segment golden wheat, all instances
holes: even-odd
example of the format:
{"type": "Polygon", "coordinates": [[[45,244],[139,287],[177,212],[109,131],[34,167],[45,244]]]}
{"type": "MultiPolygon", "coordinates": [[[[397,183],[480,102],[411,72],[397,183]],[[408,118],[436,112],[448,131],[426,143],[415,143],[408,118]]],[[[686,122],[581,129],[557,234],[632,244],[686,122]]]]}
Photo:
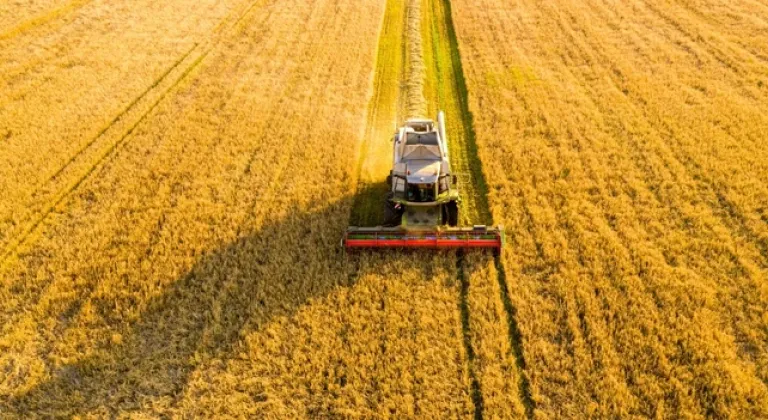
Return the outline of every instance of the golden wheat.
{"type": "Polygon", "coordinates": [[[480,155],[488,181],[494,219],[507,225],[511,247],[503,261],[519,323],[535,413],[548,417],[625,416],[758,418],[768,415],[766,313],[768,304],[766,237],[766,145],[763,140],[768,124],[765,114],[768,92],[763,82],[768,74],[765,58],[767,8],[754,2],[717,2],[631,1],[504,2],[492,0],[473,2],[456,0],[453,10],[468,81],[480,155]]]}
{"type": "Polygon", "coordinates": [[[451,269],[440,256],[427,257],[428,268],[423,255],[411,255],[393,262],[391,258],[380,256],[363,256],[356,281],[309,301],[291,317],[278,317],[259,328],[245,328],[245,343],[239,356],[195,371],[182,404],[185,414],[209,416],[216,413],[241,414],[244,406],[252,412],[284,417],[313,416],[319,415],[365,417],[429,417],[436,416],[467,417],[472,413],[467,372],[464,368],[461,326],[457,304],[458,285],[451,269]],[[244,404],[226,407],[221,404],[222,389],[244,404]]]}
{"type": "Polygon", "coordinates": [[[26,1],[4,2],[0,7],[0,39],[6,39],[19,34],[24,31],[52,20],[66,13],[75,9],[90,0],[30,0],[26,1]]]}
{"type": "Polygon", "coordinates": [[[768,164],[764,136],[768,129],[768,8],[756,1],[590,0],[586,1],[300,0],[126,2],[37,0],[0,6],[0,350],[0,414],[18,417],[394,417],[403,418],[768,417],[768,164]],[[379,223],[389,167],[393,124],[414,116],[434,117],[439,109],[446,112],[451,163],[460,176],[462,224],[506,224],[509,244],[501,258],[474,252],[344,253],[337,243],[349,220],[364,225],[379,223]]]}
{"type": "Polygon", "coordinates": [[[317,1],[308,8],[297,2],[259,4],[208,49],[194,50],[158,93],[100,159],[16,249],[3,267],[0,364],[7,375],[0,383],[3,411],[21,415],[92,416],[105,417],[130,414],[218,416],[228,414],[276,417],[332,415],[469,417],[473,411],[454,264],[440,256],[415,254],[394,259],[375,255],[346,258],[337,244],[349,216],[355,179],[355,156],[363,130],[378,27],[384,9],[381,3],[362,4],[352,1],[317,1]]]}
{"type": "Polygon", "coordinates": [[[192,62],[187,76],[138,124],[128,137],[45,221],[35,242],[20,247],[20,255],[3,270],[0,352],[4,375],[0,383],[3,411],[20,413],[83,414],[107,415],[144,408],[157,413],[168,412],[191,369],[232,352],[248,320],[255,327],[289,313],[312,296],[329,293],[335,284],[347,278],[344,261],[337,252],[337,241],[348,217],[350,186],[348,168],[353,166],[368,88],[380,5],[321,1],[308,8],[270,3],[254,7],[241,24],[202,60],[192,62]],[[348,59],[337,60],[341,49],[348,59]]]}
{"type": "Polygon", "coordinates": [[[4,193],[0,201],[0,256],[4,256],[59,200],[62,192],[72,188],[103,154],[103,150],[114,144],[139,119],[185,68],[201,54],[202,48],[192,49],[213,37],[214,26],[230,13],[239,11],[245,0],[232,0],[225,2],[92,2],[56,18],[51,23],[28,29],[9,38],[0,38],[0,177],[0,190],[4,193]],[[192,3],[196,6],[193,13],[186,11],[192,3]]]}

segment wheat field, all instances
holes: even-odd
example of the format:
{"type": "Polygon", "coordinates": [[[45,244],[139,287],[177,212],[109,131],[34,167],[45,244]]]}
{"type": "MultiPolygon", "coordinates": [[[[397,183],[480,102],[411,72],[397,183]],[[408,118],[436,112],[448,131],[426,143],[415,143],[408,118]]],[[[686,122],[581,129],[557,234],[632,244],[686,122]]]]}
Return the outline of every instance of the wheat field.
{"type": "Polygon", "coordinates": [[[250,417],[265,418],[768,418],[768,201],[768,5],[756,0],[548,0],[207,0],[199,1],[14,0],[0,7],[0,418],[250,417]],[[500,257],[481,252],[386,251],[348,254],[338,245],[347,225],[381,224],[394,128],[409,117],[433,117],[445,111],[452,167],[460,176],[462,224],[504,224],[508,242],[500,257]]]}
{"type": "Polygon", "coordinates": [[[766,136],[768,9],[759,2],[677,1],[455,1],[453,12],[468,82],[470,107],[476,127],[479,156],[487,174],[490,204],[495,217],[508,227],[511,252],[504,253],[503,264],[520,330],[532,400],[537,411],[552,417],[669,417],[762,418],[768,415],[768,306],[768,206],[766,136]]]}

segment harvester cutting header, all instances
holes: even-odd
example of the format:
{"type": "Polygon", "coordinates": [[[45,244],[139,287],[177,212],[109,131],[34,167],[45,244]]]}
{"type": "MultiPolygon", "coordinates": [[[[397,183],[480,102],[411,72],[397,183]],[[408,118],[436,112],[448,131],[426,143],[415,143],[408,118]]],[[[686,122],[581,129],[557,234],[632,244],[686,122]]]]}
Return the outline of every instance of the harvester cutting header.
{"type": "Polygon", "coordinates": [[[443,112],[438,113],[437,128],[432,120],[422,119],[409,119],[394,135],[393,166],[387,179],[389,190],[385,207],[385,222],[383,226],[369,227],[349,227],[342,242],[347,249],[366,248],[489,248],[499,252],[504,244],[503,228],[478,225],[467,227],[458,227],[460,199],[456,175],[451,172],[443,112]]]}

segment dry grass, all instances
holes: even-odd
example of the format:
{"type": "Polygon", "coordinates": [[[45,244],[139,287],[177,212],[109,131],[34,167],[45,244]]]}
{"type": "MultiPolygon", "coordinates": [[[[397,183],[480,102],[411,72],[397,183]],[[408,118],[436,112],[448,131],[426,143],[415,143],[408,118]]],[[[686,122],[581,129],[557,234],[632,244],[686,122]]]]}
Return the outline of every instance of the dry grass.
{"type": "Polygon", "coordinates": [[[768,64],[766,57],[768,10],[758,2],[612,1],[456,1],[453,10],[468,84],[480,155],[488,182],[490,204],[495,219],[507,226],[511,246],[503,261],[520,329],[536,415],[544,417],[626,416],[759,418],[768,415],[768,331],[767,246],[768,240],[765,144],[768,64]]]}

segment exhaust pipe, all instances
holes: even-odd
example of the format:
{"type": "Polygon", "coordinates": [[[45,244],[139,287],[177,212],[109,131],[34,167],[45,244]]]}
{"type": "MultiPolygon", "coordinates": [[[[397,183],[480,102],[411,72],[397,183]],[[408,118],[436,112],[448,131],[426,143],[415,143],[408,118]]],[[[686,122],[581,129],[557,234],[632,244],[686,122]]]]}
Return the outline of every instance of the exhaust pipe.
{"type": "Polygon", "coordinates": [[[445,128],[445,119],[443,111],[439,111],[437,118],[438,122],[438,131],[441,138],[442,139],[441,146],[443,149],[442,151],[446,159],[448,159],[448,145],[447,147],[448,141],[447,136],[445,128]]]}

